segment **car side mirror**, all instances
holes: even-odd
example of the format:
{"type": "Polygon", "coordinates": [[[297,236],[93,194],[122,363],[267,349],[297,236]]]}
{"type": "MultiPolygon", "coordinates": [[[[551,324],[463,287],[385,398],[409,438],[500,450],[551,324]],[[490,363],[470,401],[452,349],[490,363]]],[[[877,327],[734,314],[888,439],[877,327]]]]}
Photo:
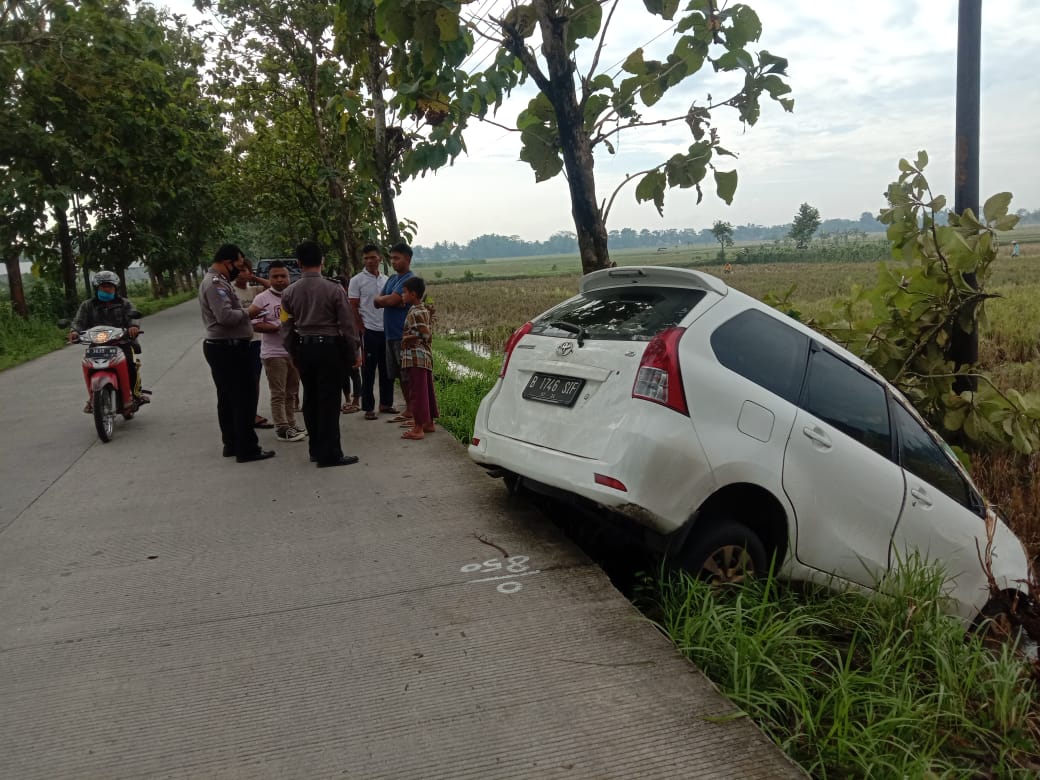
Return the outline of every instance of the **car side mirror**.
{"type": "Polygon", "coordinates": [[[56,324],[61,329],[69,330],[71,324],[71,320],[62,318],[58,320],[56,324]]]}

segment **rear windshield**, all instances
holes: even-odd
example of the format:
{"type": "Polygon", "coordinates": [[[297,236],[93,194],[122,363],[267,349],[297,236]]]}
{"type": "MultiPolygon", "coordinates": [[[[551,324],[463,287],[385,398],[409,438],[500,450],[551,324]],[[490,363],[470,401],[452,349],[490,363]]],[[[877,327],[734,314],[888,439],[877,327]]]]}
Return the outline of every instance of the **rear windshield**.
{"type": "Polygon", "coordinates": [[[538,317],[533,323],[531,333],[562,338],[574,338],[578,328],[583,329],[583,338],[611,340],[648,341],[663,330],[677,325],[705,295],[705,291],[697,289],[658,287],[622,287],[588,292],[568,300],[538,317]]]}

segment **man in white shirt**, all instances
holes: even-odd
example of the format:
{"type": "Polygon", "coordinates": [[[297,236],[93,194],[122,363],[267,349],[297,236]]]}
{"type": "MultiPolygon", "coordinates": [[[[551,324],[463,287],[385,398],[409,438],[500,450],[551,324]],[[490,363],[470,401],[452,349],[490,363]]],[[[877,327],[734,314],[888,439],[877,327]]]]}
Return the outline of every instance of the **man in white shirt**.
{"type": "Polygon", "coordinates": [[[388,375],[386,360],[386,347],[383,320],[383,312],[374,306],[374,298],[382,292],[388,278],[381,270],[382,256],[380,249],[370,243],[362,248],[363,270],[350,279],[348,287],[348,299],[358,317],[364,355],[362,367],[362,393],[361,406],[366,420],[377,420],[374,386],[377,370],[379,375],[379,411],[395,414],[399,411],[393,407],[393,381],[388,375]]]}
{"type": "Polygon", "coordinates": [[[282,441],[298,442],[305,438],[307,432],[297,427],[295,416],[295,399],[299,393],[299,376],[290,356],[284,346],[281,332],[281,296],[290,283],[290,272],[282,261],[274,261],[269,268],[270,288],[256,295],[249,310],[255,332],[261,335],[260,355],[267,376],[271,398],[271,408],[277,438],[282,441]]]}

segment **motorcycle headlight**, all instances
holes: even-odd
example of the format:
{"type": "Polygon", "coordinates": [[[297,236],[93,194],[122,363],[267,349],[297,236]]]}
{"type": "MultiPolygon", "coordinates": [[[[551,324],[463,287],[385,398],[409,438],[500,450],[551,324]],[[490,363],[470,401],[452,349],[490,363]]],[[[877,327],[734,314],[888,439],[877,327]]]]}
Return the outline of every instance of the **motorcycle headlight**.
{"type": "Polygon", "coordinates": [[[119,338],[122,333],[122,329],[106,326],[97,326],[88,330],[85,335],[90,344],[104,344],[108,342],[119,338]]]}

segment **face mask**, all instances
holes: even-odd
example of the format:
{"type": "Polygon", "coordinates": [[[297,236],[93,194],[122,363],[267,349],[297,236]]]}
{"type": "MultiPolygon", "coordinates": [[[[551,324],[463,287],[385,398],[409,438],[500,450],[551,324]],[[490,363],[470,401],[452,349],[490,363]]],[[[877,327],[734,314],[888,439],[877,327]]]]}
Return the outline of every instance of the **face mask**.
{"type": "Polygon", "coordinates": [[[98,290],[97,295],[98,299],[103,302],[109,302],[115,299],[115,293],[109,292],[102,290],[98,290]]]}
{"type": "Polygon", "coordinates": [[[228,264],[228,271],[227,275],[229,280],[234,281],[237,277],[241,271],[233,264],[228,264]]]}

